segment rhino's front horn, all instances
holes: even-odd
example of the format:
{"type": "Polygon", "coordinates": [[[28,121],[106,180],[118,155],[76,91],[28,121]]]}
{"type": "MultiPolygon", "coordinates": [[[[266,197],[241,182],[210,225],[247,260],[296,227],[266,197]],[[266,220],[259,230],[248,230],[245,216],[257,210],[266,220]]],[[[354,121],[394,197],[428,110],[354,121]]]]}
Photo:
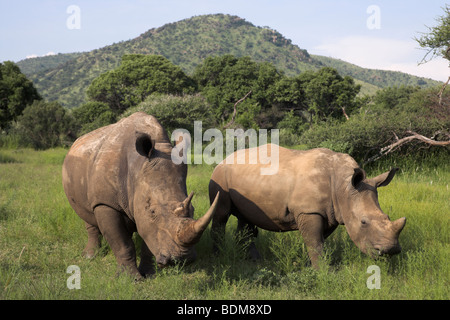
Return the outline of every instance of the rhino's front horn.
{"type": "MultiPolygon", "coordinates": [[[[185,221],[180,227],[178,234],[178,240],[186,245],[193,245],[198,242],[202,234],[205,230],[210,222],[215,213],[219,197],[219,192],[218,192],[213,202],[207,212],[202,217],[197,220],[190,219],[185,221]]],[[[192,192],[189,198],[192,198],[192,192]]]]}

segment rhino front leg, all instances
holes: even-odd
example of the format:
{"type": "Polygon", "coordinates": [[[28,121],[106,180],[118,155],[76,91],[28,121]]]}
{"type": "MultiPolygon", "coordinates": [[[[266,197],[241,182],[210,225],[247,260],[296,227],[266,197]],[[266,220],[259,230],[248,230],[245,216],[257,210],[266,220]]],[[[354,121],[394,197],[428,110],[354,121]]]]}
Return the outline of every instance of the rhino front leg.
{"type": "Polygon", "coordinates": [[[153,255],[146,244],[145,241],[142,241],[141,250],[141,258],[138,270],[139,270],[140,274],[144,276],[144,277],[148,277],[154,274],[155,272],[153,260],[153,255]]]}
{"type": "Polygon", "coordinates": [[[127,227],[126,217],[121,213],[107,206],[101,205],[95,208],[94,213],[99,229],[112,249],[119,267],[137,279],[143,278],[137,268],[136,261],[136,253],[134,243],[132,239],[132,232],[127,227]]]}
{"type": "Polygon", "coordinates": [[[306,245],[308,252],[309,257],[313,268],[318,269],[319,267],[319,260],[321,256],[323,248],[324,240],[324,230],[325,222],[323,218],[318,214],[300,214],[297,218],[297,224],[300,232],[306,245]]]}

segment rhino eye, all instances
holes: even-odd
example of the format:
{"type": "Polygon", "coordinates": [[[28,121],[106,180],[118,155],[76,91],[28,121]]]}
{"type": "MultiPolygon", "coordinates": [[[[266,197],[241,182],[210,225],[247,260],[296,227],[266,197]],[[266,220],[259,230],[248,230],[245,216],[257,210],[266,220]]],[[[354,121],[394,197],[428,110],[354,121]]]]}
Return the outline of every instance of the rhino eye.
{"type": "Polygon", "coordinates": [[[362,226],[366,226],[370,223],[369,222],[366,218],[362,218],[361,220],[361,224],[362,226]]]}

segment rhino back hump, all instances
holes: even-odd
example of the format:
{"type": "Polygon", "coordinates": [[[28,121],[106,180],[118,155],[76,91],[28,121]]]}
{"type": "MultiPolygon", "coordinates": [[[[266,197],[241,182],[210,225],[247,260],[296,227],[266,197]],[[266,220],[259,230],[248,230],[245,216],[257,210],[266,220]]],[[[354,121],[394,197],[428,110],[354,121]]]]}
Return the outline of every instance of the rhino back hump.
{"type": "Polygon", "coordinates": [[[247,220],[266,229],[272,230],[276,227],[269,227],[268,218],[281,231],[288,231],[295,227],[295,215],[305,213],[318,213],[327,218],[332,211],[332,195],[333,189],[332,182],[335,172],[335,164],[344,155],[333,152],[327,149],[315,149],[304,151],[292,150],[279,147],[279,168],[277,174],[271,175],[260,175],[260,164],[227,164],[225,160],[213,171],[212,180],[218,184],[225,190],[229,192],[233,203],[247,220]]]}
{"type": "Polygon", "coordinates": [[[129,208],[129,189],[133,187],[130,178],[137,176],[132,171],[138,171],[145,158],[138,155],[135,149],[135,140],[136,132],[148,133],[154,141],[168,141],[166,132],[155,118],[144,113],[138,112],[116,123],[93,131],[79,138],[68,152],[63,167],[63,181],[67,194],[83,205],[86,209],[92,211],[98,204],[104,204],[118,210],[127,212],[129,208]]]}

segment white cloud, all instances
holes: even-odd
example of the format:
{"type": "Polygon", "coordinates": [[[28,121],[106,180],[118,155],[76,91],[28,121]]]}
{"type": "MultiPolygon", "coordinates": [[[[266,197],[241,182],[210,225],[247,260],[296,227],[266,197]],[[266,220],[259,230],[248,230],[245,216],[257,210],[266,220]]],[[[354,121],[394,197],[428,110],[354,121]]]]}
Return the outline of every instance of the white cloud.
{"type": "Polygon", "coordinates": [[[48,56],[56,55],[56,53],[52,51],[51,51],[47,53],[41,56],[40,56],[36,54],[27,55],[26,58],[27,59],[35,58],[39,57],[43,57],[48,56]]]}
{"type": "Polygon", "coordinates": [[[410,41],[375,37],[352,36],[330,39],[329,41],[313,48],[312,52],[316,54],[338,58],[362,67],[376,69],[391,70],[405,72],[411,74],[443,81],[446,81],[450,74],[450,70],[447,62],[443,59],[436,59],[422,65],[418,66],[418,62],[423,58],[424,51],[418,49],[417,43],[412,39],[410,41]]]}
{"type": "Polygon", "coordinates": [[[424,64],[418,65],[415,63],[405,63],[393,64],[387,67],[388,71],[389,70],[399,71],[415,75],[427,78],[430,78],[441,81],[447,81],[450,75],[450,70],[448,61],[447,61],[442,58],[436,58],[424,64]]]}

